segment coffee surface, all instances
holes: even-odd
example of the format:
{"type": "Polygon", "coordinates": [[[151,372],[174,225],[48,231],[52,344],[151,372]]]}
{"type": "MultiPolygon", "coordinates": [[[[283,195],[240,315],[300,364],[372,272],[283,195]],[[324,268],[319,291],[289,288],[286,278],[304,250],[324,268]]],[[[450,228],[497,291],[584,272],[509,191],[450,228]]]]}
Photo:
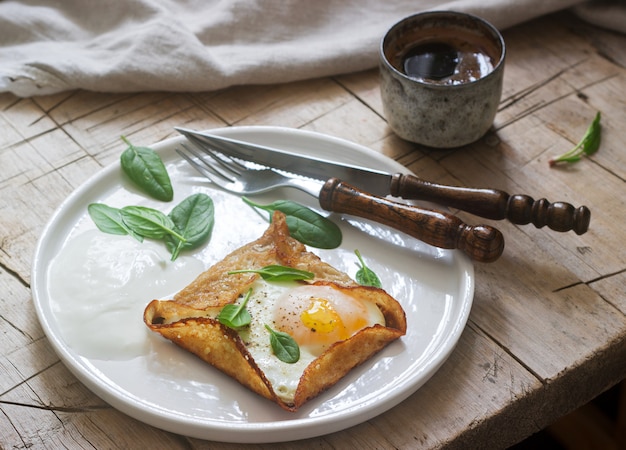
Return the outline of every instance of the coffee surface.
{"type": "Polygon", "coordinates": [[[476,81],[490,73],[494,67],[492,60],[486,52],[468,42],[460,40],[452,40],[448,41],[430,41],[421,43],[411,47],[404,53],[400,66],[405,74],[416,80],[430,83],[446,85],[454,85],[476,81]]]}

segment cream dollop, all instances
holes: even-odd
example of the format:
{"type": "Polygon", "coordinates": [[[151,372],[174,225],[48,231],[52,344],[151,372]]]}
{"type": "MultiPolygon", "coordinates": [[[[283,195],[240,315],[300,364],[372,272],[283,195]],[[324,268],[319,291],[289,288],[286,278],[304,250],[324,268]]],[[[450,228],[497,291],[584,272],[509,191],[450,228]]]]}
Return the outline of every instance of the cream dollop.
{"type": "Polygon", "coordinates": [[[89,230],[71,238],[52,261],[49,268],[48,287],[53,313],[57,319],[60,333],[68,346],[72,347],[78,354],[89,358],[109,360],[126,360],[145,354],[149,349],[149,331],[142,321],[144,307],[150,300],[167,298],[193,280],[205,268],[201,261],[189,255],[182,255],[175,261],[170,261],[171,256],[162,243],[145,240],[142,244],[131,237],[105,234],[97,230],[89,230]]]}

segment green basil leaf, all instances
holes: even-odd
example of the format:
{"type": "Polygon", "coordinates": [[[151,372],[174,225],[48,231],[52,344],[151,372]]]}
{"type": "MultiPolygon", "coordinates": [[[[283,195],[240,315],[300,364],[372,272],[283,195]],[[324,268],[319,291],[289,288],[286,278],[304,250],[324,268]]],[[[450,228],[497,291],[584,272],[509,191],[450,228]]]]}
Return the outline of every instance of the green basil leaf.
{"type": "Polygon", "coordinates": [[[176,260],[181,250],[190,250],[198,247],[203,244],[210,238],[214,224],[214,205],[212,199],[205,194],[199,193],[188,196],[168,214],[174,225],[176,231],[185,238],[185,241],[179,239],[172,235],[166,235],[166,245],[172,256],[172,260],[176,260]]]}
{"type": "Polygon", "coordinates": [[[222,324],[231,328],[237,329],[249,325],[251,321],[251,317],[246,307],[252,292],[250,288],[241,304],[231,304],[225,305],[217,316],[217,320],[222,324]]]}
{"type": "Polygon", "coordinates": [[[101,203],[93,203],[88,206],[88,213],[100,231],[110,234],[119,235],[130,235],[142,243],[143,237],[137,234],[126,225],[123,220],[121,210],[101,203]]]}
{"type": "Polygon", "coordinates": [[[371,286],[379,288],[382,288],[382,284],[379,278],[376,273],[366,266],[363,260],[359,251],[355,249],[355,253],[360,263],[360,268],[356,274],[356,281],[360,284],[364,286],[371,286]]]}
{"type": "Polygon", "coordinates": [[[588,128],[585,134],[579,143],[569,151],[564,153],[557,157],[552,158],[548,161],[551,168],[561,163],[575,163],[581,160],[583,156],[590,156],[597,152],[599,148],[601,140],[601,126],[600,121],[601,117],[601,113],[597,112],[596,116],[588,128]]]}
{"type": "Polygon", "coordinates": [[[270,343],[273,351],[277,358],[283,362],[291,364],[296,363],[300,358],[300,350],[297,343],[289,334],[271,329],[267,324],[265,327],[270,333],[270,343]]]}
{"type": "Polygon", "coordinates": [[[231,271],[227,274],[246,273],[258,273],[264,280],[276,282],[287,281],[309,280],[314,278],[315,274],[311,272],[306,271],[286,266],[278,265],[269,265],[259,269],[246,269],[231,271]]]}
{"type": "Polygon", "coordinates": [[[152,208],[140,206],[126,206],[120,210],[123,220],[127,227],[143,237],[157,240],[162,239],[167,235],[171,234],[181,240],[185,241],[184,237],[177,233],[174,229],[174,224],[169,217],[160,211],[152,208]]]}
{"type": "Polygon", "coordinates": [[[598,111],[595,117],[591,124],[588,128],[582,140],[583,149],[583,153],[588,156],[594,154],[599,148],[601,137],[601,124],[600,126],[601,113],[598,111]]]}
{"type": "Polygon", "coordinates": [[[334,222],[303,205],[293,201],[287,200],[279,200],[269,204],[264,205],[258,204],[245,197],[241,197],[244,201],[251,206],[271,212],[270,213],[270,219],[272,213],[277,210],[283,212],[286,216],[286,221],[289,229],[290,235],[304,244],[313,247],[324,249],[331,249],[336,248],[342,243],[342,234],[340,229],[334,222]]]}
{"type": "Polygon", "coordinates": [[[123,136],[121,138],[129,147],[121,154],[120,161],[123,170],[133,182],[138,187],[147,194],[158,200],[165,201],[171,201],[173,198],[173,190],[170,178],[161,158],[155,151],[147,147],[137,147],[133,145],[123,136]]]}

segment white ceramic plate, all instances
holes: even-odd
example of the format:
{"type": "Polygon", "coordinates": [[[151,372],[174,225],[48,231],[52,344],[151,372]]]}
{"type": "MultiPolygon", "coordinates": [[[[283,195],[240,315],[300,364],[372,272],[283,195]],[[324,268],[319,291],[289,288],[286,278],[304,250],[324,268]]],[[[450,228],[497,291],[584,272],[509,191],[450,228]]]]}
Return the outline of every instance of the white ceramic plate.
{"type": "MultiPolygon", "coordinates": [[[[406,336],[393,343],[365,364],[355,369],[331,389],[311,401],[296,413],[285,412],[276,405],[252,393],[197,358],[148,331],[142,331],[141,310],[154,297],[132,299],[139,304],[135,333],[146,342],[133,354],[125,353],[124,330],[98,330],[111,335],[108,352],[94,354],[83,350],[77,341],[91,338],[87,335],[70,335],[64,328],[54,295],[56,278],[50,272],[58,255],[82,233],[99,233],[87,214],[87,204],[98,201],[117,207],[138,203],[167,210],[173,206],[148,200],[123,181],[119,164],[115,163],[101,171],[73,193],[59,208],[46,227],[37,246],[33,267],[32,286],[35,306],[46,335],[64,363],[88,388],[120,411],[146,423],[176,433],[209,440],[246,443],[276,442],[309,438],[341,430],[375,417],[409,397],[435,373],[456,345],[468,318],[474,293],[474,267],[461,252],[437,249],[386,227],[336,215],[332,216],[342,229],[345,238],[340,249],[320,251],[312,249],[326,261],[354,276],[358,268],[353,250],[358,249],[381,279],[385,289],[401,303],[407,313],[408,329],[406,336]],[[114,351],[119,343],[120,356],[114,351]]],[[[175,191],[174,205],[192,192],[206,192],[215,201],[216,221],[211,240],[206,247],[180,257],[184,261],[201,261],[202,267],[208,267],[240,245],[258,237],[267,226],[266,220],[242,202],[240,198],[215,189],[173,151],[184,139],[177,137],[151,146],[162,156],[172,177],[175,191]]],[[[408,172],[402,165],[373,151],[347,141],[315,133],[272,127],[234,127],[212,131],[223,135],[292,151],[393,172],[408,172]]],[[[254,198],[260,202],[288,198],[304,203],[320,211],[317,200],[293,190],[282,190],[254,198]]],[[[182,286],[169,285],[155,298],[168,298],[182,286]]]]}

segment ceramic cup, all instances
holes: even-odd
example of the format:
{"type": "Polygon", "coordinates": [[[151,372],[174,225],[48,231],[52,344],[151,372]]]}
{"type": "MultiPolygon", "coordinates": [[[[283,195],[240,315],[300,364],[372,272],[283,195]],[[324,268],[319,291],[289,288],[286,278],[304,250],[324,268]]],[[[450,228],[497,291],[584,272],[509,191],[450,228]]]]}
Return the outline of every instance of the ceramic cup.
{"type": "Polygon", "coordinates": [[[392,26],[381,41],[380,57],[381,93],[385,116],[392,130],[403,139],[435,148],[454,148],[474,142],[484,135],[492,125],[501,96],[505,55],[505,43],[499,31],[487,21],[469,14],[445,11],[419,13],[406,18],[392,26]]]}

